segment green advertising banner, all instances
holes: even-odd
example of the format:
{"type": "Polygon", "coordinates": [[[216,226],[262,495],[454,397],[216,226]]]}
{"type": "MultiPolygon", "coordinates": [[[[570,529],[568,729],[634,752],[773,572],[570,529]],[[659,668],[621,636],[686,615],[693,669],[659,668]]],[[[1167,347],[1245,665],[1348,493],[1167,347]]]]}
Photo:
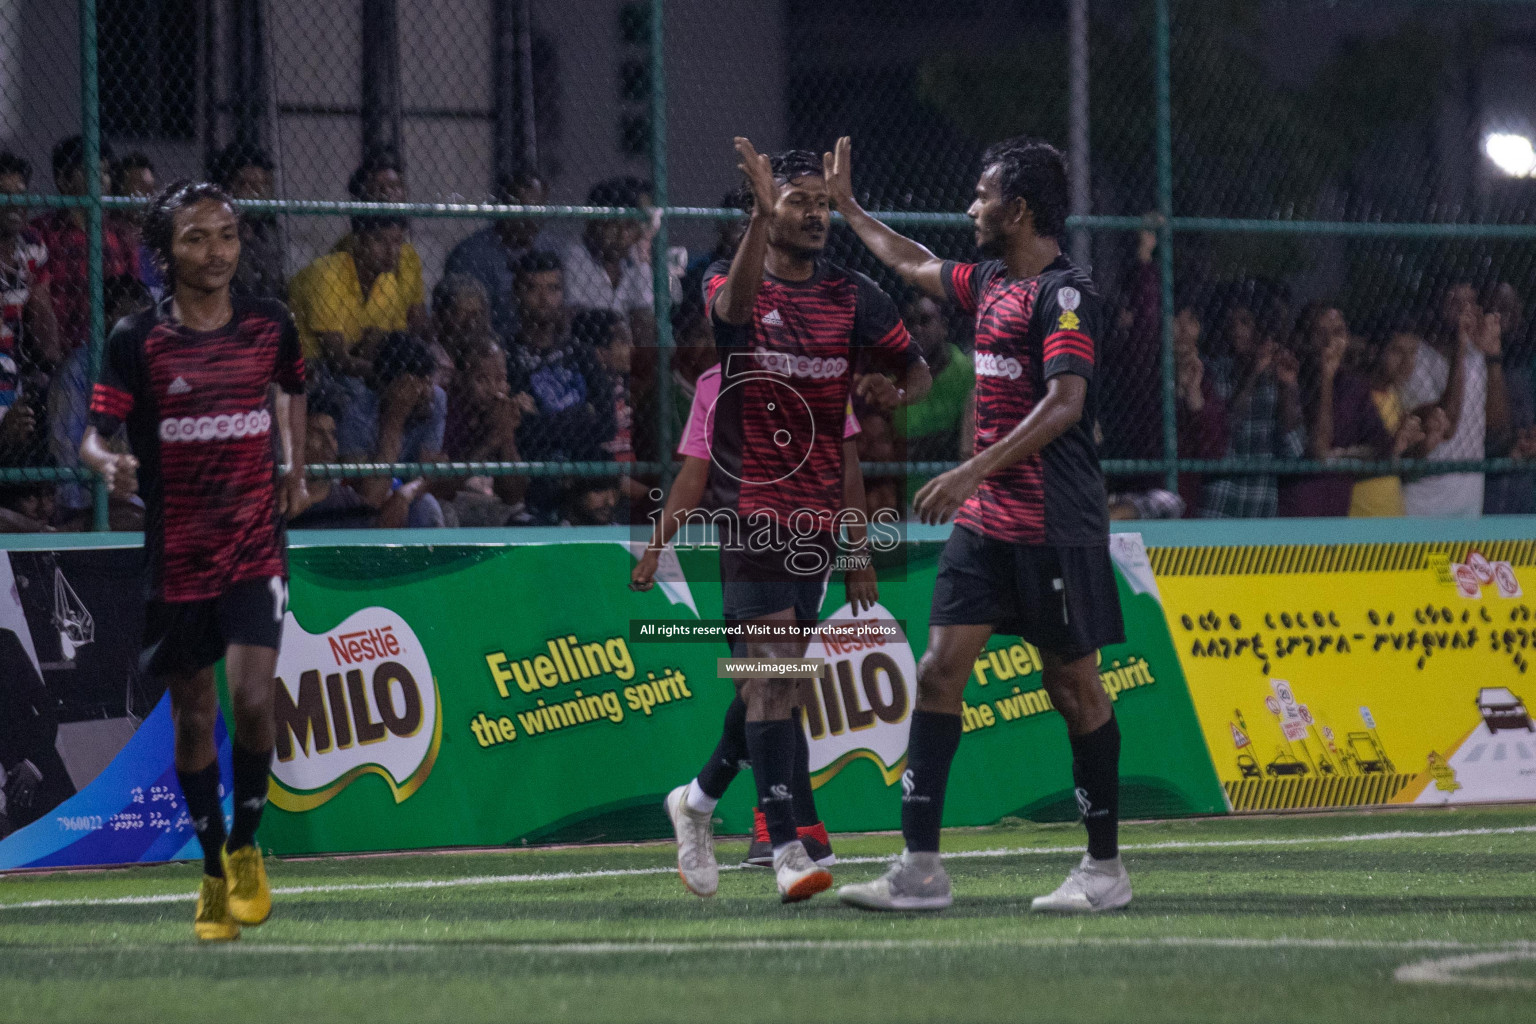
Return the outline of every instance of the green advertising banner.
{"type": "MultiPolygon", "coordinates": [[[[278,746],[263,842],[281,854],[665,837],[671,833],[660,803],[666,791],[692,777],[714,746],[733,689],[715,673],[726,644],[638,634],[637,622],[720,620],[723,612],[713,550],[667,555],[655,590],[637,594],[626,587],[634,557],[624,543],[580,542],[520,545],[302,548],[291,552],[290,605],[278,667],[278,746]]],[[[806,655],[828,662],[805,720],[820,812],[832,830],[896,829],[906,740],[940,544],[905,544],[900,568],[881,581],[880,605],[858,619],[887,625],[889,633],[853,640],[815,639],[806,655]]],[[[1114,550],[1129,641],[1102,652],[1101,677],[1114,699],[1124,735],[1122,812],[1130,817],[1222,813],[1227,806],[1203,740],[1139,536],[1115,535],[1114,550]]],[[[965,694],[965,735],[952,773],[945,824],[985,825],[1011,815],[1057,821],[1076,817],[1066,730],[1041,689],[1039,655],[1013,638],[997,637],[978,661],[965,694]]],[[[754,792],[745,773],[719,807],[725,833],[748,832],[754,792]]],[[[852,620],[838,581],[825,598],[822,619],[852,620]]]]}

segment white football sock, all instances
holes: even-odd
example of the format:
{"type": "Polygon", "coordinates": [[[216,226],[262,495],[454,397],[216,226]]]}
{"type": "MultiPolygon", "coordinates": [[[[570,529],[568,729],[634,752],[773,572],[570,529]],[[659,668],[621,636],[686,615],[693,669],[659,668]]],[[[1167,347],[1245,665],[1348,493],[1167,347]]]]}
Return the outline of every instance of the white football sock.
{"type": "Polygon", "coordinates": [[[695,778],[690,784],[685,794],[685,804],[688,809],[696,814],[712,814],[718,803],[718,798],[711,797],[704,793],[695,778]]]}

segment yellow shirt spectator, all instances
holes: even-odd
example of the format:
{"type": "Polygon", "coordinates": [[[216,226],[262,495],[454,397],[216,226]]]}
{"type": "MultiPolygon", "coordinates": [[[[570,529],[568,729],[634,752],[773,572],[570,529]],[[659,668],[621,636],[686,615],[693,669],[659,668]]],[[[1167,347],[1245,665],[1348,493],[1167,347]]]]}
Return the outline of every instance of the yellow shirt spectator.
{"type": "MultiPolygon", "coordinates": [[[[1400,517],[1406,514],[1400,477],[1392,475],[1358,480],[1353,487],[1349,515],[1353,517],[1400,517]]],[[[1404,411],[1396,390],[1373,390],[1372,398],[1388,432],[1395,434],[1403,418],[1404,411]]]]}
{"type": "Polygon", "coordinates": [[[407,244],[401,246],[397,269],[379,274],[365,297],[362,292],[354,258],[349,252],[333,252],[321,257],[295,275],[290,287],[290,298],[306,359],[319,359],[322,355],[318,336],[327,333],[340,334],[349,350],[360,342],[367,327],[387,332],[408,330],[408,316],[412,308],[424,304],[424,287],[419,258],[407,244]]]}
{"type": "MultiPolygon", "coordinates": [[[[404,285],[415,288],[424,294],[424,282],[421,258],[410,242],[405,240],[401,245],[395,271],[404,285]]],[[[331,251],[335,253],[353,253],[355,235],[350,231],[338,239],[331,251]]]]}

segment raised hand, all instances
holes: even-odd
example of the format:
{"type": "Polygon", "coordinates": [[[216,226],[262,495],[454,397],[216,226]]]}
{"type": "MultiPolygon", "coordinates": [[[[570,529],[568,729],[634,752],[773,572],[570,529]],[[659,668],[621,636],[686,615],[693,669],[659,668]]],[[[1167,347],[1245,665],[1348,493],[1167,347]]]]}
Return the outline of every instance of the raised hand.
{"type": "Polygon", "coordinates": [[[1424,441],[1426,436],[1424,426],[1419,417],[1415,415],[1408,415],[1403,417],[1394,436],[1393,455],[1398,456],[1424,441]]]}
{"type": "Polygon", "coordinates": [[[1427,451],[1431,451],[1446,439],[1450,432],[1449,418],[1443,408],[1436,406],[1429,411],[1423,422],[1425,436],[1424,440],[1427,451]]]}
{"type": "Polygon", "coordinates": [[[1253,375],[1260,375],[1270,369],[1274,362],[1279,347],[1271,340],[1265,340],[1256,347],[1253,364],[1253,375]]]}
{"type": "Polygon", "coordinates": [[[1502,346],[1502,316],[1498,313],[1485,313],[1482,318],[1474,337],[1474,342],[1476,346],[1485,356],[1496,357],[1501,354],[1502,346]]]}
{"type": "Polygon", "coordinates": [[[834,153],[823,153],[823,168],[824,178],[830,200],[834,209],[842,207],[845,201],[851,201],[853,196],[851,184],[851,138],[843,135],[836,143],[834,153]]]}
{"type": "Polygon", "coordinates": [[[1203,379],[1203,363],[1198,356],[1178,351],[1176,355],[1176,389],[1185,406],[1193,412],[1199,412],[1203,407],[1202,383],[1203,379]]]}
{"type": "Polygon", "coordinates": [[[1299,363],[1295,355],[1287,349],[1277,348],[1273,357],[1273,368],[1277,380],[1283,387],[1293,387],[1297,386],[1299,375],[1299,363]]]}
{"type": "Polygon", "coordinates": [[[1348,334],[1339,333],[1329,338],[1320,358],[1320,368],[1323,375],[1330,378],[1336,375],[1342,365],[1347,353],[1348,343],[1348,334]]]}
{"type": "Polygon", "coordinates": [[[0,449],[6,449],[23,445],[30,441],[36,428],[36,416],[31,406],[25,402],[17,402],[13,406],[0,422],[0,449]]]}
{"type": "Polygon", "coordinates": [[[768,156],[757,152],[750,140],[744,137],[735,137],[734,146],[740,158],[739,168],[748,179],[754,197],[754,212],[765,214],[773,209],[777,201],[778,189],[768,156]]]}

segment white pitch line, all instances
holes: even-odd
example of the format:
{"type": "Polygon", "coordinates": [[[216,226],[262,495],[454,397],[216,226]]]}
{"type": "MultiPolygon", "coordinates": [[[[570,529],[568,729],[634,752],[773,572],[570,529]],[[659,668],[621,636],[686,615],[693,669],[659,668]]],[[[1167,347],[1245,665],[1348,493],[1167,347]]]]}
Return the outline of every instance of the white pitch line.
{"type": "Polygon", "coordinates": [[[1428,959],[1399,967],[1394,973],[1394,980],[1405,983],[1452,985],[1495,989],[1536,989],[1536,978],[1468,976],[1460,972],[1512,962],[1536,960],[1536,948],[1512,948],[1467,955],[1428,959]]]}
{"type": "MultiPolygon", "coordinates": [[[[602,878],[673,874],[677,869],[671,865],[642,868],[471,876],[443,879],[426,879],[371,883],[346,883],[277,887],[272,890],[274,897],[356,892],[421,890],[526,883],[541,883],[602,878]]],[[[1372,842],[1412,839],[1432,839],[1536,833],[1536,825],[1435,831],[1399,831],[1330,836],[1193,841],[1173,841],[1121,845],[1123,851],[1147,852],[1254,847],[1284,847],[1372,842]]],[[[0,901],[0,911],[48,908],[141,905],[187,902],[194,900],[197,894],[184,892],[101,898],[49,899],[7,903],[0,901]]],[[[944,859],[964,859],[1076,854],[1073,848],[1059,846],[997,848],[946,853],[944,859]]],[[[840,857],[838,864],[849,865],[890,863],[891,856],[840,857]]],[[[741,865],[722,865],[721,871],[740,870],[741,865]]]]}
{"type": "MultiPolygon", "coordinates": [[[[454,953],[476,950],[555,956],[628,954],[665,955],[717,952],[836,951],[865,952],[944,949],[1126,947],[1177,949],[1186,948],[1243,950],[1276,949],[1352,950],[1398,952],[1433,950],[1479,951],[1471,955],[1424,961],[1458,969],[1536,957],[1536,942],[1466,942],[1455,940],[1382,940],[1285,937],[1263,938],[1175,936],[1152,938],[1124,937],[1029,937],[969,939],[764,939],[711,941],[495,942],[292,944],[237,943],[195,946],[208,952],[241,955],[390,954],[454,953]]],[[[148,944],[56,945],[3,946],[7,955],[26,953],[57,955],[61,953],[125,955],[190,948],[186,943],[148,944]]],[[[1431,980],[1427,978],[1398,977],[1402,980],[1431,980]]]]}

